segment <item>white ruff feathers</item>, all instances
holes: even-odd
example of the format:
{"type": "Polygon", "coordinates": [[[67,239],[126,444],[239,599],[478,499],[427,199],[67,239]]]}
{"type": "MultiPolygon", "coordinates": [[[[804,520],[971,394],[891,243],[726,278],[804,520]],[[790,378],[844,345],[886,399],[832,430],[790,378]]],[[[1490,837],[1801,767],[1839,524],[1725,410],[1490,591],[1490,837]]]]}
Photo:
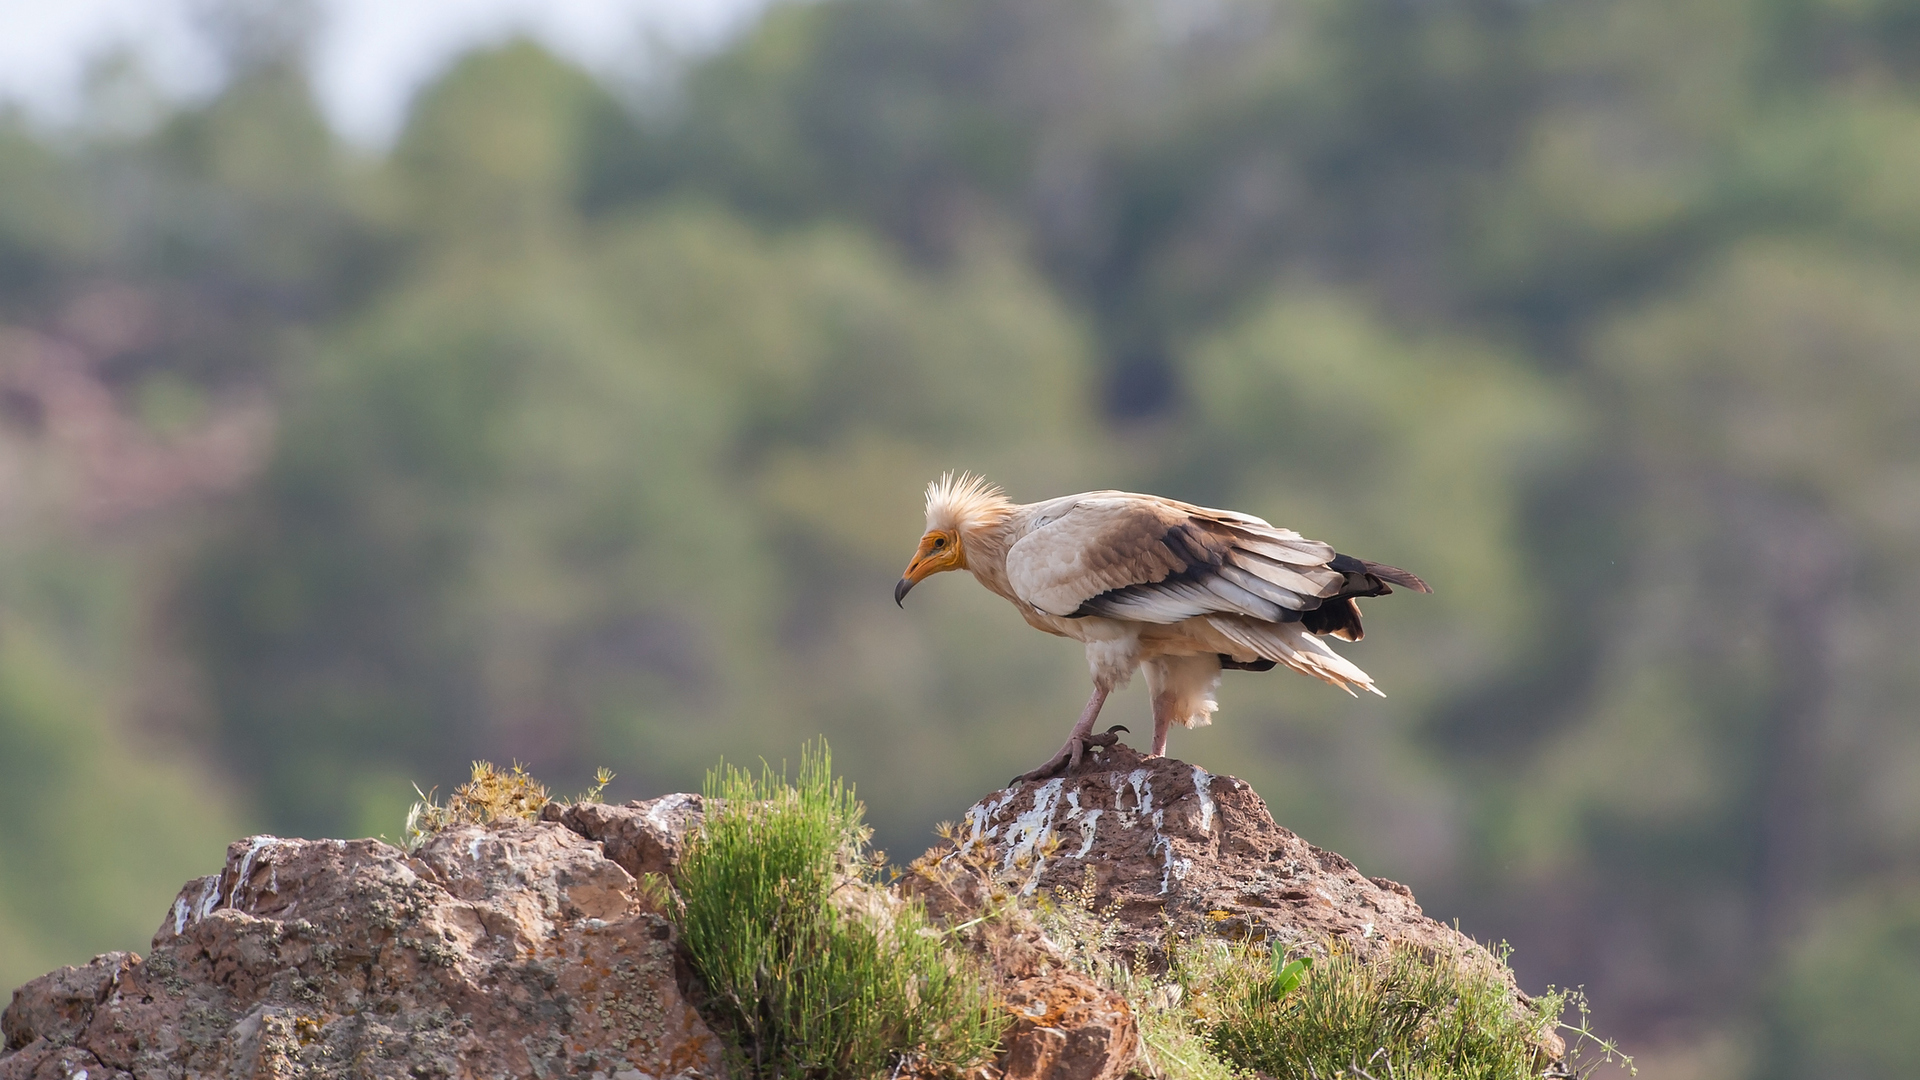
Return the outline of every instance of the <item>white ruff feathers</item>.
{"type": "Polygon", "coordinates": [[[926,527],[928,531],[942,531],[966,533],[999,524],[1011,513],[1013,506],[999,487],[990,483],[983,477],[967,472],[956,474],[948,471],[939,480],[929,483],[926,492],[926,527]]]}

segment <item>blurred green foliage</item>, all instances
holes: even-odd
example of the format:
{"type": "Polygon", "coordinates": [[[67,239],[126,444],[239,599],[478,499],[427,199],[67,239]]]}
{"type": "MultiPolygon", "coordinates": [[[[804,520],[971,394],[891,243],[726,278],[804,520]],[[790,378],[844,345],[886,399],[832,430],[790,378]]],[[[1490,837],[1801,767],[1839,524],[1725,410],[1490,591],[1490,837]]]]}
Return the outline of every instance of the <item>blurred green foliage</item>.
{"type": "MultiPolygon", "coordinates": [[[[414,789],[457,780],[472,759],[521,760],[568,788],[609,764],[618,798],[692,787],[715,758],[775,757],[824,732],[897,851],[1054,745],[1086,690],[1078,648],[1028,631],[1000,601],[956,577],[886,602],[919,529],[919,487],[944,468],[980,469],[1022,499],[1115,485],[1236,507],[1423,574],[1437,593],[1368,603],[1369,639],[1347,650],[1390,694],[1360,703],[1299,678],[1230,676],[1217,726],[1176,736],[1175,754],[1252,781],[1289,825],[1416,889],[1429,910],[1513,943],[1524,984],[1581,985],[1651,1076],[1817,1076],[1903,1069],[1917,1052],[1911,1025],[1860,1021],[1899,997],[1899,904],[1920,869],[1920,667],[1910,660],[1920,621],[1920,7],[1911,0],[1603,0],[1599,2],[1231,0],[1194,9],[1107,0],[832,0],[781,5],[652,99],[635,101],[525,42],[474,52],[422,91],[394,148],[343,146],[312,104],[294,42],[239,53],[218,96],[55,132],[0,118],[0,801],[0,984],[143,939],[177,882],[207,869],[240,829],[393,834],[414,789]]],[[[1137,688],[1109,706],[1117,722],[1145,712],[1137,688]]]]}
{"type": "Polygon", "coordinates": [[[0,846],[0,958],[5,960],[4,978],[18,981],[114,944],[140,944],[150,935],[181,885],[181,870],[215,863],[241,824],[208,766],[155,733],[131,734],[120,722],[118,700],[137,691],[130,679],[110,677],[129,668],[131,603],[140,592],[124,561],[98,551],[7,558],[4,615],[0,617],[0,816],[7,824],[0,846]]]}
{"type": "Polygon", "coordinates": [[[1909,1026],[1920,1005],[1920,899],[1911,888],[1880,895],[1866,895],[1830,912],[1801,944],[1773,989],[1772,1009],[1782,1021],[1776,1025],[1777,1057],[1771,1063],[1770,1076],[1822,1075],[1836,1080],[1911,1075],[1920,1069],[1920,1057],[1913,1042],[1889,1034],[1909,1026]]]}

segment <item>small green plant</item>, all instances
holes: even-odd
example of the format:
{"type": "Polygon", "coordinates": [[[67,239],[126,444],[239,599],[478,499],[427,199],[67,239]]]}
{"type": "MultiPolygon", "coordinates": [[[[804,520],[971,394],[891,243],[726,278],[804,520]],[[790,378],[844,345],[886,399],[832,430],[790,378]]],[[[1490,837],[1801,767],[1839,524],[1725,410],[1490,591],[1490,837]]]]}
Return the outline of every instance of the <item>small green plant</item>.
{"type": "Polygon", "coordinates": [[[834,778],[825,742],[803,751],[797,784],[765,767],[759,777],[724,765],[706,779],[707,818],[678,870],[676,914],[688,953],[708,993],[708,1015],[735,1039],[739,1070],[765,1080],[821,1080],[869,1077],[908,1068],[919,1074],[953,1073],[991,1056],[1007,1018],[991,999],[984,976],[930,927],[920,906],[890,902],[870,884],[877,865],[863,856],[868,835],[855,794],[834,778]]]}
{"type": "Polygon", "coordinates": [[[1300,957],[1288,961],[1284,950],[1275,950],[1272,954],[1273,978],[1270,987],[1271,997],[1276,1001],[1284,999],[1303,983],[1312,966],[1312,958],[1300,957]]]}
{"type": "Polygon", "coordinates": [[[1036,915],[1042,930],[1070,965],[1124,996],[1134,1011],[1139,1028],[1144,1073],[1167,1080],[1245,1080],[1247,1074],[1219,1057],[1185,1005],[1185,989],[1171,978],[1154,975],[1143,957],[1136,954],[1129,965],[1114,955],[1113,946],[1119,935],[1119,904],[1098,905],[1096,869],[1086,866],[1082,883],[1076,887],[1056,886],[1051,898],[1041,896],[1036,915]]]}
{"type": "Polygon", "coordinates": [[[617,775],[602,765],[596,771],[593,783],[583,792],[572,800],[573,803],[584,803],[598,801],[605,789],[617,775]]]}
{"type": "Polygon", "coordinates": [[[1565,1072],[1556,1075],[1581,1078],[1588,1077],[1603,1064],[1616,1064],[1626,1069],[1630,1076],[1638,1073],[1632,1057],[1621,1052],[1614,1040],[1599,1036],[1593,1030],[1589,1003],[1582,988],[1560,991],[1549,985],[1548,994],[1557,994],[1577,1013],[1578,1019],[1575,1023],[1560,1022],[1557,1029],[1568,1039],[1565,1072]]]}
{"type": "Polygon", "coordinates": [[[1053,898],[1040,897],[1037,907],[1038,922],[1049,940],[1060,949],[1069,965],[1110,983],[1125,976],[1123,971],[1109,969],[1118,963],[1110,957],[1119,929],[1117,918],[1120,907],[1116,902],[1101,910],[1097,905],[1097,879],[1095,867],[1086,865],[1082,883],[1077,887],[1055,886],[1053,898]]]}

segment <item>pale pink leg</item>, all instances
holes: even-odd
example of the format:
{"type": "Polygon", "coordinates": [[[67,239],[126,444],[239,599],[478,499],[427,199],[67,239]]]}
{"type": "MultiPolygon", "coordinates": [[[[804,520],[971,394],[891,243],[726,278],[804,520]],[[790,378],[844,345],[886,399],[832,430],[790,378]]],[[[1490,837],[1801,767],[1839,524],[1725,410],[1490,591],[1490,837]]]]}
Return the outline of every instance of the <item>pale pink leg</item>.
{"type": "Polygon", "coordinates": [[[1168,734],[1173,720],[1171,709],[1171,697],[1164,695],[1156,695],[1153,700],[1154,731],[1149,757],[1165,756],[1168,734]]]}
{"type": "Polygon", "coordinates": [[[1106,688],[1096,684],[1094,691],[1061,750],[1040,767],[1016,777],[1014,783],[1047,778],[1062,770],[1077,765],[1085,750],[1087,737],[1091,732],[1109,692],[1106,688]]]}

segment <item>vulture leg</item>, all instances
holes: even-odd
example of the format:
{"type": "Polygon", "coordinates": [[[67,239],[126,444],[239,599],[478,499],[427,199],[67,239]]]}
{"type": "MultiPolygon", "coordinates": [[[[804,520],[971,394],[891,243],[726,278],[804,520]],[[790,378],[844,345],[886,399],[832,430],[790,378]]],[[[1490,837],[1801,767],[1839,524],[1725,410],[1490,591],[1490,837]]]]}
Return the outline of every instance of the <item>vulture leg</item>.
{"type": "Polygon", "coordinates": [[[1010,784],[1047,779],[1078,764],[1088,744],[1088,739],[1109,691],[1106,687],[1096,684],[1094,691],[1068,738],[1060,751],[1039,767],[1016,777],[1010,784]]]}
{"type": "Polygon", "coordinates": [[[1171,699],[1164,695],[1155,695],[1152,701],[1154,722],[1154,730],[1149,757],[1159,757],[1165,755],[1168,734],[1174,719],[1171,699]]]}
{"type": "Polygon", "coordinates": [[[1210,723],[1211,714],[1217,709],[1215,694],[1220,680],[1223,664],[1216,654],[1161,656],[1144,664],[1155,726],[1149,756],[1165,756],[1169,729],[1176,724],[1188,727],[1202,726],[1210,723]]]}

